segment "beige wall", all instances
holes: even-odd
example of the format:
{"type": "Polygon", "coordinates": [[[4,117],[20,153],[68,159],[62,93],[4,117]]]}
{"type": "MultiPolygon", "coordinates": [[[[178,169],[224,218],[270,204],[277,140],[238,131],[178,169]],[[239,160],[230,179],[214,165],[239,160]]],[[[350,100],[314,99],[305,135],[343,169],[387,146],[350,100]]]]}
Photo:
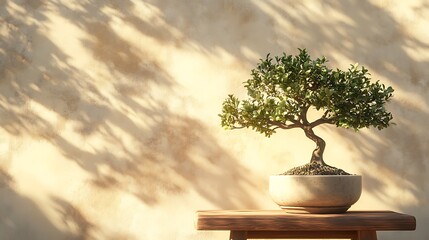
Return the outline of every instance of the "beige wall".
{"type": "Polygon", "coordinates": [[[429,239],[429,209],[429,94],[429,6],[424,0],[404,1],[256,1],[240,0],[172,1],[164,0],[142,1],[0,0],[0,239],[227,239],[226,232],[197,232],[193,227],[193,213],[199,209],[276,209],[267,192],[267,176],[307,162],[313,146],[298,129],[280,133],[268,139],[249,130],[231,132],[220,129],[218,115],[222,101],[230,92],[243,97],[242,82],[248,78],[250,70],[260,58],[267,54],[296,53],[298,47],[308,49],[312,56],[327,56],[332,67],[346,67],[351,63],[359,62],[369,68],[373,77],[395,88],[395,97],[389,106],[397,125],[383,131],[365,130],[358,133],[333,127],[322,127],[316,131],[327,140],[326,158],[329,163],[364,176],[364,191],[360,201],[352,209],[388,209],[416,215],[418,224],[416,232],[380,233],[380,239],[429,239]]]}

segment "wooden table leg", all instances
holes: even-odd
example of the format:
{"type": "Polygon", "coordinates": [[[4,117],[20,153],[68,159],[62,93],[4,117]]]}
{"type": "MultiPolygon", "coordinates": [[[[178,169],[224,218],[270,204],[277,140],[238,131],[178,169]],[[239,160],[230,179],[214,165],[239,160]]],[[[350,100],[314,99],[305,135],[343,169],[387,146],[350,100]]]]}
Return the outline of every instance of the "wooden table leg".
{"type": "Polygon", "coordinates": [[[376,231],[358,231],[358,240],[377,240],[377,236],[376,231]]]}
{"type": "Polygon", "coordinates": [[[247,231],[236,231],[232,230],[231,232],[230,230],[230,240],[247,240],[247,231]]]}

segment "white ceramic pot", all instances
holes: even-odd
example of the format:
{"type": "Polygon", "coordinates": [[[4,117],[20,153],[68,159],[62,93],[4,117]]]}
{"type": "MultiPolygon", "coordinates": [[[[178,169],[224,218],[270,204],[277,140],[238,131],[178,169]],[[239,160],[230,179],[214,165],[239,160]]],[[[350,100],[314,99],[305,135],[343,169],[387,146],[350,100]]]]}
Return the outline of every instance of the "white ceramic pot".
{"type": "Polygon", "coordinates": [[[269,186],[269,191],[272,198],[279,206],[287,212],[294,213],[342,213],[347,211],[353,204],[357,202],[361,194],[362,188],[362,178],[358,175],[275,175],[270,177],[269,186]]]}

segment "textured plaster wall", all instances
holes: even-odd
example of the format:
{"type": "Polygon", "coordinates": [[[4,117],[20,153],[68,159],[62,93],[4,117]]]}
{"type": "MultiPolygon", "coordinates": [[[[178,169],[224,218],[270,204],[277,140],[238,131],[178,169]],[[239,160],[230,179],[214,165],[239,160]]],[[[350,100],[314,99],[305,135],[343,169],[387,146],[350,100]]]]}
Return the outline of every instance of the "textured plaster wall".
{"type": "Polygon", "coordinates": [[[425,1],[258,1],[238,0],[174,1],[88,0],[82,1],[60,0],[0,0],[0,239],[137,239],[148,240],[171,239],[227,239],[227,232],[197,232],[193,227],[193,213],[199,209],[276,209],[267,192],[267,176],[307,162],[313,146],[298,129],[279,133],[268,139],[249,130],[230,132],[220,129],[218,115],[222,100],[230,93],[245,96],[241,85],[258,59],[269,53],[297,53],[297,48],[307,48],[313,57],[326,55],[332,67],[346,68],[351,63],[359,62],[369,68],[373,78],[396,88],[395,96],[388,108],[392,111],[396,125],[382,132],[371,129],[358,133],[329,126],[315,130],[327,140],[326,160],[331,164],[364,176],[364,191],[360,201],[352,209],[388,209],[416,215],[418,224],[416,232],[379,233],[380,239],[429,239],[429,136],[428,132],[429,108],[429,4],[425,1]]]}

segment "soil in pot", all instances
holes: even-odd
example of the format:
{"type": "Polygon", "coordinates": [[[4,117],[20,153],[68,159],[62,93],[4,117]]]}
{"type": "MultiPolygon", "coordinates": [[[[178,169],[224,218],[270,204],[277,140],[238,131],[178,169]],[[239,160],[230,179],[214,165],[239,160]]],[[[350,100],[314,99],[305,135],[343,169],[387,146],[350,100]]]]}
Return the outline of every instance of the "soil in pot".
{"type": "Polygon", "coordinates": [[[295,167],[287,171],[280,175],[352,175],[348,173],[341,169],[324,164],[323,165],[316,162],[311,162],[309,163],[301,166],[295,167]]]}

